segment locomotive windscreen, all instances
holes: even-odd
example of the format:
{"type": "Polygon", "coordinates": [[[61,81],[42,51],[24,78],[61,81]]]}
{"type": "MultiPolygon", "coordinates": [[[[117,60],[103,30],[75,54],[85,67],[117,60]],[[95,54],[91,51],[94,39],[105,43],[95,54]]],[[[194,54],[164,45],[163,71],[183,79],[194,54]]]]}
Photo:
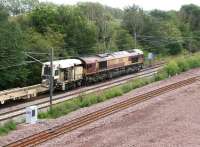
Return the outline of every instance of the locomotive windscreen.
{"type": "Polygon", "coordinates": [[[44,75],[50,75],[51,71],[50,67],[46,65],[44,68],[44,75]]]}
{"type": "Polygon", "coordinates": [[[107,69],[107,61],[101,61],[103,62],[99,62],[99,68],[100,70],[107,69]]]}

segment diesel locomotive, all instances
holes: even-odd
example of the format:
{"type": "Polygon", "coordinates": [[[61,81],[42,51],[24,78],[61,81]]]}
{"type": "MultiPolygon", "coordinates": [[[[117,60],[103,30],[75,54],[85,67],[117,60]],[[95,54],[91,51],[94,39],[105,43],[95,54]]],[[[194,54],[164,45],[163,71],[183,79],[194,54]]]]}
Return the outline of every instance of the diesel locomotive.
{"type": "MultiPolygon", "coordinates": [[[[142,50],[138,49],[131,49],[133,50],[124,51],[120,51],[112,53],[98,54],[93,56],[83,57],[76,57],[69,59],[62,60],[58,60],[53,62],[53,72],[54,86],[56,89],[63,90],[69,90],[82,85],[88,85],[97,82],[114,78],[123,75],[132,73],[137,72],[142,69],[144,62],[144,55],[142,50]]],[[[50,62],[47,62],[43,64],[42,71],[42,83],[47,86],[49,85],[49,81],[48,78],[50,74],[51,69],[50,66],[50,62]]]]}

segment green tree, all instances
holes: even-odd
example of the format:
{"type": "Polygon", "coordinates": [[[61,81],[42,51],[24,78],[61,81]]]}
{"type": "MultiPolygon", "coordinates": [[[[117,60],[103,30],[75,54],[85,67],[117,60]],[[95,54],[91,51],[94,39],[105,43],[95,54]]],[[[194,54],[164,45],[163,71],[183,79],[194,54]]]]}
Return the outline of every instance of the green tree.
{"type": "Polygon", "coordinates": [[[181,19],[184,23],[189,24],[190,28],[193,30],[199,30],[200,28],[200,7],[193,4],[189,4],[191,5],[186,5],[182,6],[181,11],[180,9],[180,13],[181,19]]]}
{"type": "Polygon", "coordinates": [[[71,13],[67,14],[68,18],[69,21],[63,22],[65,23],[64,30],[64,35],[65,47],[66,51],[70,53],[71,54],[90,54],[95,52],[92,48],[96,43],[96,28],[94,24],[93,23],[89,23],[85,17],[81,15],[79,9],[73,9],[72,8],[71,13]]]}
{"type": "Polygon", "coordinates": [[[29,12],[37,6],[39,5],[39,0],[4,0],[0,2],[2,3],[1,4],[5,6],[3,7],[6,7],[12,15],[17,15],[25,12],[29,12]]]}
{"type": "Polygon", "coordinates": [[[97,52],[101,53],[106,52],[108,52],[108,49],[112,48],[110,44],[113,44],[113,42],[112,42],[114,38],[113,33],[114,35],[113,24],[113,20],[112,15],[108,9],[107,9],[102,5],[98,3],[93,3],[87,2],[89,3],[80,3],[78,4],[78,8],[79,8],[81,13],[83,13],[84,17],[85,15],[90,22],[90,23],[94,23],[96,27],[96,33],[97,43],[95,48],[97,52]]]}
{"type": "Polygon", "coordinates": [[[56,30],[57,29],[57,25],[54,24],[57,24],[57,19],[55,18],[59,15],[57,15],[57,11],[58,7],[55,5],[50,3],[46,4],[44,3],[42,4],[41,4],[28,15],[30,15],[31,25],[35,27],[38,32],[43,33],[47,32],[48,31],[48,27],[52,27],[51,28],[56,30]]]}
{"type": "Polygon", "coordinates": [[[1,6],[0,11],[0,71],[0,89],[4,89],[13,87],[18,86],[23,86],[26,80],[26,75],[27,77],[28,71],[22,66],[14,66],[23,63],[25,59],[25,57],[23,53],[23,39],[22,32],[19,26],[20,25],[18,25],[14,23],[10,23],[8,20],[8,11],[1,6]]]}
{"type": "Polygon", "coordinates": [[[180,28],[184,37],[186,37],[184,44],[184,47],[188,49],[188,50],[193,52],[195,51],[199,51],[200,42],[199,44],[200,39],[199,34],[200,36],[200,7],[196,5],[192,4],[188,5],[183,5],[179,12],[180,19],[182,23],[181,27],[180,28]]]}
{"type": "Polygon", "coordinates": [[[139,34],[144,31],[143,30],[145,22],[144,23],[145,19],[145,14],[143,10],[137,6],[136,5],[132,5],[134,6],[129,7],[124,10],[123,24],[127,30],[129,30],[130,33],[134,36],[135,33],[139,34]]]}
{"type": "Polygon", "coordinates": [[[124,22],[123,23],[127,29],[128,29],[131,34],[135,31],[139,30],[137,34],[137,40],[139,44],[149,51],[152,51],[158,53],[167,54],[171,54],[180,53],[182,49],[182,42],[183,44],[182,34],[179,28],[179,24],[176,12],[171,11],[165,12],[167,11],[154,10],[147,14],[147,13],[142,12],[139,8],[135,8],[134,6],[135,9],[132,8],[127,10],[127,14],[125,14],[124,22]],[[173,44],[177,44],[176,46],[173,44]]]}
{"type": "Polygon", "coordinates": [[[129,50],[133,48],[134,48],[134,44],[135,44],[133,40],[134,40],[132,36],[130,35],[128,31],[122,28],[118,28],[117,30],[118,30],[116,33],[116,43],[118,50],[129,50]]]}

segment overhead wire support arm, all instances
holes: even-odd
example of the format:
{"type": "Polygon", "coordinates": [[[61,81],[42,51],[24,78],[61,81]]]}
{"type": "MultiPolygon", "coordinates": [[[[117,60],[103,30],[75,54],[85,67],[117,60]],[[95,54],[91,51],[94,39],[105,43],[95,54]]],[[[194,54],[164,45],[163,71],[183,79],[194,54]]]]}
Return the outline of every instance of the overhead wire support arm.
{"type": "Polygon", "coordinates": [[[25,54],[25,55],[34,60],[40,63],[41,64],[42,64],[44,63],[34,57],[26,53],[25,54]]]}
{"type": "Polygon", "coordinates": [[[30,54],[41,55],[49,55],[50,65],[50,74],[49,78],[50,86],[49,84],[50,99],[50,110],[52,109],[52,105],[53,93],[53,87],[54,83],[53,74],[53,59],[54,61],[53,56],[54,58],[53,48],[51,48],[50,53],[43,53],[29,52],[24,52],[26,56],[40,63],[41,64],[43,64],[43,62],[42,62],[36,58],[30,55],[30,54]]]}
{"type": "Polygon", "coordinates": [[[26,56],[34,60],[35,61],[25,61],[21,63],[13,65],[12,65],[5,67],[0,67],[0,70],[3,70],[9,68],[21,66],[33,63],[38,62],[41,64],[43,64],[43,62],[32,56],[30,54],[44,55],[48,55],[49,57],[49,53],[42,53],[28,52],[21,52],[25,54],[25,56],[26,56]]]}
{"type": "Polygon", "coordinates": [[[42,55],[49,55],[49,53],[44,53],[32,52],[25,52],[23,53],[29,54],[42,55]]]}

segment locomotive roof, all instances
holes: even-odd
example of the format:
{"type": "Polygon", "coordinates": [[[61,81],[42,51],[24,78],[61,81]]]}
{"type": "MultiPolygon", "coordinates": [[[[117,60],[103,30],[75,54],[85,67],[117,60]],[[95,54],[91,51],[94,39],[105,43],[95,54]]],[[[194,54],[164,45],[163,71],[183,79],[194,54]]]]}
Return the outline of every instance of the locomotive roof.
{"type": "MultiPolygon", "coordinates": [[[[138,49],[131,49],[133,50],[125,51],[120,51],[112,53],[98,54],[93,56],[85,57],[80,57],[75,59],[71,59],[59,60],[53,61],[53,63],[54,67],[65,68],[71,67],[73,66],[82,64],[82,60],[83,61],[88,64],[97,62],[109,60],[113,59],[126,57],[129,56],[136,56],[144,53],[142,52],[144,51],[142,51],[138,49]]],[[[50,65],[50,62],[44,62],[46,63],[42,63],[45,65],[50,65]]]]}
{"type": "Polygon", "coordinates": [[[138,54],[143,54],[143,51],[139,49],[133,49],[128,52],[134,52],[138,54]]]}
{"type": "Polygon", "coordinates": [[[120,51],[112,53],[98,54],[93,56],[85,57],[79,57],[78,59],[82,60],[83,61],[88,64],[97,62],[109,60],[113,59],[126,57],[131,56],[136,56],[142,54],[144,54],[142,53],[144,52],[139,49],[131,49],[133,50],[125,51],[120,51]]]}
{"type": "MultiPolygon", "coordinates": [[[[53,63],[54,67],[65,68],[72,67],[73,66],[82,64],[81,60],[77,59],[66,59],[64,60],[59,60],[53,61],[53,63]]],[[[42,63],[45,65],[50,65],[50,62],[44,62],[46,63],[42,63]]]]}
{"type": "Polygon", "coordinates": [[[110,53],[102,54],[101,54],[96,55],[102,58],[110,59],[111,57],[111,59],[114,58],[118,58],[125,57],[131,55],[126,51],[118,51],[120,52],[116,52],[109,54],[110,53]]]}
{"type": "Polygon", "coordinates": [[[97,56],[91,56],[87,57],[79,57],[77,58],[83,61],[88,64],[94,63],[100,60],[101,58],[97,56]]]}

